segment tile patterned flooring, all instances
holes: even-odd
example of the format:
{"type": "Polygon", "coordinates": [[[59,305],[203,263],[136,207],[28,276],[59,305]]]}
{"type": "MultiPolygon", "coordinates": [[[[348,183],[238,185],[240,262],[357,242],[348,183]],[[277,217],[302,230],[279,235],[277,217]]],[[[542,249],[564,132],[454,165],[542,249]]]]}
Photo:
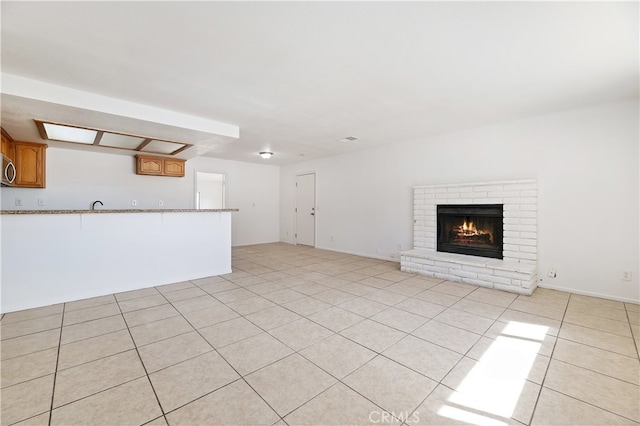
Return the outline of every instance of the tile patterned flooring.
{"type": "Polygon", "coordinates": [[[6,314],[1,319],[1,425],[87,425],[91,424],[206,425],[316,425],[377,424],[436,425],[446,424],[619,425],[640,423],[640,306],[542,289],[527,297],[403,273],[395,263],[279,243],[234,248],[232,274],[93,298],[6,314]]]}

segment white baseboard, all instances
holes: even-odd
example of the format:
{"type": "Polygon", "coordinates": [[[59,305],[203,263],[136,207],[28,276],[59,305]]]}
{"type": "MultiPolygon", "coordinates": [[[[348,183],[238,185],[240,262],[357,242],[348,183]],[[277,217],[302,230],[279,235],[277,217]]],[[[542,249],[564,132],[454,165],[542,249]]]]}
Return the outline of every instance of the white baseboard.
{"type": "Polygon", "coordinates": [[[343,250],[339,250],[334,248],[322,247],[317,246],[314,248],[340,253],[352,255],[369,258],[380,260],[388,261],[397,263],[401,262],[399,258],[384,257],[382,256],[372,254],[368,254],[343,250]]]}
{"type": "Polygon", "coordinates": [[[581,295],[588,296],[617,301],[638,304],[640,304],[640,300],[636,300],[608,295],[595,292],[583,291],[578,290],[571,288],[567,288],[556,286],[550,286],[539,282],[538,287],[548,289],[566,292],[581,295]]]}

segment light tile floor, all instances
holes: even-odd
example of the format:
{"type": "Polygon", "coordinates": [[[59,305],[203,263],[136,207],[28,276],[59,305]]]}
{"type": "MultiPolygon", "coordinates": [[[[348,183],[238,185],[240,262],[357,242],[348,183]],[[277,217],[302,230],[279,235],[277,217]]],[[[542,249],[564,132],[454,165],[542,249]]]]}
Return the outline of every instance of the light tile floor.
{"type": "Polygon", "coordinates": [[[1,425],[178,424],[226,425],[463,424],[604,425],[640,423],[640,307],[636,305],[542,289],[527,297],[402,273],[395,263],[286,244],[267,244],[234,249],[231,274],[5,314],[1,321],[1,425]]]}

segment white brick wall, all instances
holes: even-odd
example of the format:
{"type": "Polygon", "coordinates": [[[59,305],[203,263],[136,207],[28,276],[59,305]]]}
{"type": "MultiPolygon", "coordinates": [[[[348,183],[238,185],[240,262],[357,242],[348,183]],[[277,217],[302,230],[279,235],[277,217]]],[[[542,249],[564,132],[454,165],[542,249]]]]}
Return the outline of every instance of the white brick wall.
{"type": "Polygon", "coordinates": [[[467,184],[420,186],[414,187],[414,249],[401,253],[401,267],[402,271],[422,274],[446,280],[505,290],[522,294],[531,294],[537,285],[537,184],[535,180],[509,181],[467,184]],[[437,235],[436,212],[439,204],[504,204],[503,232],[503,260],[472,256],[437,252],[436,243],[437,235]]]}

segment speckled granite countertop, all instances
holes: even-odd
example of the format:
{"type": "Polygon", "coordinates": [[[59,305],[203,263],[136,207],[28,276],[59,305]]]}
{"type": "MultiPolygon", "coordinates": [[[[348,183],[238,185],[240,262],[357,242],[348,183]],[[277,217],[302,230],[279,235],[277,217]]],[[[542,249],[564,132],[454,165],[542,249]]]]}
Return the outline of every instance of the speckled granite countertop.
{"type": "Polygon", "coordinates": [[[240,209],[199,209],[201,210],[193,209],[112,209],[114,210],[105,209],[103,210],[0,210],[0,215],[42,214],[92,214],[115,213],[186,213],[184,212],[193,213],[224,212],[238,212],[240,209]]]}

